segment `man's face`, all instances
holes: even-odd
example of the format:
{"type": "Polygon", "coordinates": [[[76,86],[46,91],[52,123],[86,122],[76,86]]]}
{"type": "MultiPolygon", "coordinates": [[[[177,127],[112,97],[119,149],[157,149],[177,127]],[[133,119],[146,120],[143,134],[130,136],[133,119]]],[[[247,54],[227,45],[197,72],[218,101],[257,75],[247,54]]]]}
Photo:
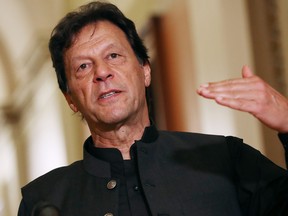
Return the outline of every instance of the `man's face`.
{"type": "Polygon", "coordinates": [[[69,89],[69,93],[65,94],[66,99],[70,106],[75,111],[80,111],[88,123],[90,127],[98,127],[102,125],[111,125],[125,122],[138,121],[148,117],[146,100],[145,99],[145,87],[150,85],[151,76],[149,64],[141,65],[137,59],[123,31],[115,25],[107,21],[99,21],[99,22],[87,25],[77,34],[71,47],[64,54],[65,68],[69,89]]]}

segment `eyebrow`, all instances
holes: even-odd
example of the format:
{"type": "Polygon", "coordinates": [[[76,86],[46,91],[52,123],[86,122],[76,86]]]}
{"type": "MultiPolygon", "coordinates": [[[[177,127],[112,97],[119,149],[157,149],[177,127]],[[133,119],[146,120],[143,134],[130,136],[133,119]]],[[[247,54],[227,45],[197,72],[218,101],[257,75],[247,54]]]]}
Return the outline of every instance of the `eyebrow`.
{"type": "MultiPolygon", "coordinates": [[[[120,46],[112,42],[107,43],[109,44],[104,44],[100,45],[101,49],[101,52],[104,52],[110,49],[116,48],[117,49],[122,52],[125,52],[125,48],[122,47],[124,46],[120,46]]],[[[88,59],[90,58],[90,54],[88,53],[87,55],[87,52],[82,52],[84,53],[77,54],[74,56],[72,56],[70,63],[73,64],[73,62],[78,61],[84,59],[88,59]]]]}

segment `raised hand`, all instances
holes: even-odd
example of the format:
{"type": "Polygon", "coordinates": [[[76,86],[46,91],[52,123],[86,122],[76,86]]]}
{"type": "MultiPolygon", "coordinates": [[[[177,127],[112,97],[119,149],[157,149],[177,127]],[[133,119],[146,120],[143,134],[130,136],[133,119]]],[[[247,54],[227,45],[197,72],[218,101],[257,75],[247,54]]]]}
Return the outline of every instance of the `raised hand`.
{"type": "Polygon", "coordinates": [[[282,95],[259,77],[253,74],[253,73],[249,67],[245,66],[242,69],[242,78],[226,80],[217,82],[213,82],[201,85],[197,90],[198,94],[206,98],[215,100],[218,104],[238,110],[251,113],[253,115],[263,123],[269,127],[279,132],[286,133],[288,132],[288,99],[282,95]]]}

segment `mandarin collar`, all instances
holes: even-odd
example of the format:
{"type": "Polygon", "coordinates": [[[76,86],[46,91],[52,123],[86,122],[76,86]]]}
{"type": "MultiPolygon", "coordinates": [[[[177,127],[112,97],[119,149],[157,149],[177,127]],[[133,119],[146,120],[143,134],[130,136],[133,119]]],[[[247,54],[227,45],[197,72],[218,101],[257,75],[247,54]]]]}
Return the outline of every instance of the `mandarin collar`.
{"type": "MultiPolygon", "coordinates": [[[[110,168],[110,162],[116,162],[122,160],[123,160],[122,157],[121,153],[118,149],[114,148],[101,149],[96,147],[95,146],[93,141],[92,136],[89,136],[84,143],[84,158],[83,163],[85,168],[89,173],[93,175],[105,177],[110,177],[111,175],[110,168]]],[[[158,131],[155,125],[153,124],[145,128],[142,138],[138,141],[135,142],[139,142],[146,143],[151,143],[155,141],[157,139],[158,135],[158,131]]]]}
{"type": "MultiPolygon", "coordinates": [[[[154,142],[157,139],[158,135],[158,131],[155,125],[153,124],[144,129],[144,132],[141,139],[140,140],[141,142],[148,143],[154,142]]],[[[84,145],[84,150],[88,151],[89,153],[94,155],[95,151],[96,151],[101,148],[99,148],[95,147],[95,145],[93,141],[92,136],[89,136],[85,142],[84,145]]],[[[110,156],[114,156],[119,157],[115,155],[119,153],[111,153],[112,155],[110,156]]],[[[99,154],[97,152],[95,156],[99,154]]],[[[115,148],[110,148],[113,149],[115,148]]],[[[120,154],[120,151],[119,152],[120,154]]]]}
{"type": "Polygon", "coordinates": [[[158,131],[155,125],[153,124],[145,128],[143,135],[140,141],[141,141],[145,143],[150,143],[155,141],[158,137],[158,131]]]}

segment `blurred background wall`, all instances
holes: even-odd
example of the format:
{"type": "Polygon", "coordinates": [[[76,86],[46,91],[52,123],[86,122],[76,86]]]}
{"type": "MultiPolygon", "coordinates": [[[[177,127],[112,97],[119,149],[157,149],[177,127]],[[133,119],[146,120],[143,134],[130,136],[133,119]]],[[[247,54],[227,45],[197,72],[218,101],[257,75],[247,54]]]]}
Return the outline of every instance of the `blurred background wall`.
{"type": "MultiPolygon", "coordinates": [[[[284,0],[212,0],[113,0],[115,4],[130,18],[135,21],[137,28],[149,49],[153,71],[152,76],[151,96],[153,104],[153,115],[157,124],[160,129],[193,131],[207,133],[240,136],[246,142],[258,149],[276,163],[284,167],[283,149],[277,138],[277,133],[262,126],[250,115],[221,107],[196,95],[195,90],[202,83],[240,77],[242,65],[247,64],[260,76],[287,97],[288,73],[287,69],[288,45],[288,1],[284,0]]],[[[55,75],[50,60],[47,45],[51,31],[61,17],[67,12],[88,1],[72,0],[0,0],[0,128],[0,216],[15,216],[21,197],[19,189],[33,179],[57,167],[65,165],[82,158],[82,143],[89,134],[86,126],[79,116],[71,112],[58,89],[55,75]]]]}

